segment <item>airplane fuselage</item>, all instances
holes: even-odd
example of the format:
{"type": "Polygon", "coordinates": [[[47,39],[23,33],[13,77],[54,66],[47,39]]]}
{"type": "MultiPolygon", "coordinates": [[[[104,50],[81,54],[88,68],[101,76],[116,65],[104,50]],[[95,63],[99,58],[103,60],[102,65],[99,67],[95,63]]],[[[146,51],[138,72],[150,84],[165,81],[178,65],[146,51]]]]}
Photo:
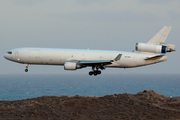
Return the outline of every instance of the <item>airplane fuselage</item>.
{"type": "Polygon", "coordinates": [[[167,56],[163,56],[162,58],[154,60],[143,60],[148,57],[154,56],[154,54],[152,55],[148,54],[144,54],[133,52],[114,51],[112,50],[97,50],[69,49],[48,48],[47,48],[17,48],[19,49],[9,50],[13,53],[11,54],[6,53],[4,56],[7,59],[16,62],[24,64],[46,65],[64,65],[65,62],[76,60],[82,61],[91,60],[99,61],[106,60],[114,60],[114,58],[116,58],[118,54],[122,54],[121,59],[118,61],[116,61],[112,62],[112,64],[105,66],[108,67],[127,68],[137,67],[151,64],[159,62],[166,61],[167,60],[167,56]]]}

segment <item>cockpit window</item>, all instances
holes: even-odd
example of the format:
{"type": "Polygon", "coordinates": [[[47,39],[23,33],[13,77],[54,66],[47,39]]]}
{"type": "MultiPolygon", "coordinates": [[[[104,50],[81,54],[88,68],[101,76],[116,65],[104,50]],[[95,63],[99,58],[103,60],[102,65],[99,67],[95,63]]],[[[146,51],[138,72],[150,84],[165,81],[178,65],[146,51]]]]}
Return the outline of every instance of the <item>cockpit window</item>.
{"type": "Polygon", "coordinates": [[[11,54],[13,53],[10,51],[6,53],[11,54]]]}

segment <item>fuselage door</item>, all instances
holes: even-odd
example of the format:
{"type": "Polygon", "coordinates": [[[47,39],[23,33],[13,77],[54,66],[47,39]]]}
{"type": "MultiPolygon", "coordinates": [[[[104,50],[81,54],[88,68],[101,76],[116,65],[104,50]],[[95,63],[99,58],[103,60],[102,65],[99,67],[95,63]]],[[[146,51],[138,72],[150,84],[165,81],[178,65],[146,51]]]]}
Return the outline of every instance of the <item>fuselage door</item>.
{"type": "Polygon", "coordinates": [[[16,50],[15,54],[15,58],[18,58],[18,52],[16,50]]]}

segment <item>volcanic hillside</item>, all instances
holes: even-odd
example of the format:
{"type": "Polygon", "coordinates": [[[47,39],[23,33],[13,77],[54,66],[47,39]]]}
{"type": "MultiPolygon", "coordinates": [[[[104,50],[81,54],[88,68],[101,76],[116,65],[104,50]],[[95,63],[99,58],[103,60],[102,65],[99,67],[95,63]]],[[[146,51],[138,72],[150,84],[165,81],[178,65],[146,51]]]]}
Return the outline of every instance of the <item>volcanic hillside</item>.
{"type": "Polygon", "coordinates": [[[134,95],[130,94],[118,94],[103,96],[63,96],[46,96],[35,98],[23,100],[13,101],[0,101],[0,120],[6,120],[10,119],[17,120],[75,120],[118,120],[122,119],[133,120],[146,120],[150,119],[159,120],[180,120],[180,97],[174,98],[168,98],[151,90],[149,91],[140,92],[134,95]]]}

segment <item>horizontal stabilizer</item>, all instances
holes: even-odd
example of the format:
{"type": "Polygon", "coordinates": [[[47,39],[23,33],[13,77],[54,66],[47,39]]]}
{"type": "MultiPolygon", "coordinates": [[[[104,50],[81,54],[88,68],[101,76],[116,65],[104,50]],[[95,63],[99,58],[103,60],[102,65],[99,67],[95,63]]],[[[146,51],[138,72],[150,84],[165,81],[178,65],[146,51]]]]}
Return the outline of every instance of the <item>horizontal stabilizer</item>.
{"type": "Polygon", "coordinates": [[[143,60],[153,60],[158,59],[164,56],[166,54],[160,54],[162,55],[152,56],[154,57],[149,57],[143,60]]]}

